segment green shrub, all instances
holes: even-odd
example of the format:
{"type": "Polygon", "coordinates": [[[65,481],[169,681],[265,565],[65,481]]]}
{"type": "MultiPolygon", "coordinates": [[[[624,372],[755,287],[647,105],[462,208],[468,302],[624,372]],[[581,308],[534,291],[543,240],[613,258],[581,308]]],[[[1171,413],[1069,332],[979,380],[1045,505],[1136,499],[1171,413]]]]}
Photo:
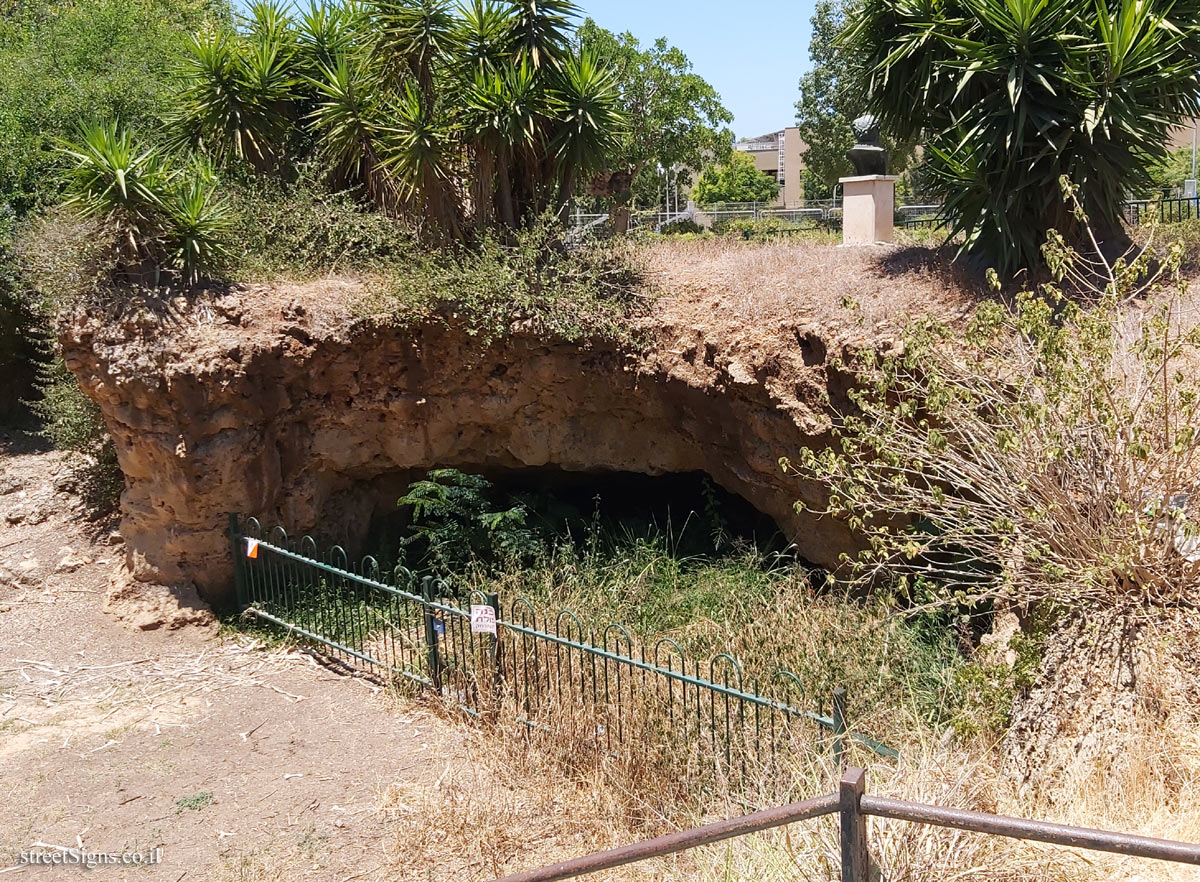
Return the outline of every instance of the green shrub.
{"type": "Polygon", "coordinates": [[[77,380],[60,357],[48,355],[41,370],[37,386],[40,398],[30,404],[42,421],[41,432],[56,448],[69,452],[68,464],[76,481],[82,501],[93,516],[102,518],[115,510],[124,487],[124,477],[119,467],[115,449],[97,405],[83,393],[77,380]]]}
{"type": "Polygon", "coordinates": [[[783,233],[789,233],[803,228],[799,225],[778,217],[764,217],[762,218],[736,218],[731,220],[719,221],[714,224],[714,232],[726,235],[740,235],[744,237],[761,236],[783,233]]]}
{"type": "Polygon", "coordinates": [[[23,294],[16,247],[17,225],[15,214],[9,206],[0,204],[0,375],[6,379],[0,387],[0,419],[12,416],[22,400],[30,395],[35,374],[34,365],[38,352],[39,324],[27,298],[23,294]]]}
{"type": "Polygon", "coordinates": [[[417,247],[414,234],[401,222],[366,207],[349,192],[332,193],[310,177],[304,176],[291,184],[275,178],[251,177],[232,183],[230,190],[234,216],[232,240],[238,244],[232,272],[240,280],[278,276],[302,277],[339,271],[380,270],[409,257],[417,247]]]}
{"type": "Polygon", "coordinates": [[[562,227],[553,215],[546,215],[529,227],[515,232],[509,242],[487,234],[476,246],[413,253],[390,267],[390,279],[381,292],[358,305],[361,312],[378,320],[402,324],[433,320],[448,322],[487,343],[517,332],[533,333],[546,338],[570,341],[591,338],[637,343],[632,318],[644,309],[647,297],[638,284],[638,276],[621,243],[606,243],[590,238],[569,247],[563,243],[562,227]]]}
{"type": "Polygon", "coordinates": [[[178,157],[138,143],[129,131],[113,123],[84,126],[77,141],[63,142],[60,148],[74,163],[65,174],[67,199],[64,205],[85,219],[99,221],[102,236],[109,240],[115,257],[114,284],[147,283],[157,287],[164,272],[179,278],[188,285],[224,266],[231,218],[227,200],[216,194],[217,182],[210,167],[196,159],[182,166],[178,157]]]}
{"type": "Polygon", "coordinates": [[[0,80],[0,202],[10,202],[19,216],[57,202],[61,189],[58,173],[69,163],[52,149],[56,139],[74,136],[80,124],[119,120],[130,129],[144,133],[157,125],[170,105],[174,89],[171,72],[190,34],[228,15],[213,0],[24,0],[0,15],[0,69],[6,73],[0,80]]]}
{"type": "Polygon", "coordinates": [[[702,234],[706,232],[704,228],[694,220],[690,218],[685,218],[663,225],[660,230],[660,234],[667,235],[696,234],[702,234]]]}
{"type": "Polygon", "coordinates": [[[425,479],[412,484],[397,504],[410,510],[411,524],[409,532],[400,539],[401,558],[411,570],[428,569],[443,574],[458,574],[477,569],[492,570],[501,565],[518,565],[523,559],[535,555],[540,546],[540,538],[527,524],[529,512],[523,504],[506,498],[485,478],[451,469],[429,471],[425,479]]]}

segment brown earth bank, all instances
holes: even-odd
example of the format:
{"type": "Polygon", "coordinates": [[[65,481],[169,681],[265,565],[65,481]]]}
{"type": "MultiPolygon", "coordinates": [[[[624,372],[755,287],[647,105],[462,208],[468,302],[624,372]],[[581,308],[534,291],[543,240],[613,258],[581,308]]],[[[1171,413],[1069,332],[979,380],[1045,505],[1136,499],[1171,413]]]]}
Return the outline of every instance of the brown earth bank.
{"type": "Polygon", "coordinates": [[[842,523],[795,512],[796,500],[820,505],[820,488],[781,473],[779,457],[829,443],[830,405],[842,407],[852,377],[840,366],[861,344],[887,346],[901,317],[918,309],[960,314],[975,296],[932,252],[795,246],[701,246],[650,250],[642,255],[648,286],[660,293],[648,315],[639,320],[651,343],[638,349],[605,341],[567,342],[541,339],[519,328],[487,345],[444,320],[403,328],[356,316],[355,305],[372,291],[370,279],[255,284],[125,309],[120,317],[92,312],[65,323],[60,337],[68,365],[104,413],[128,484],[121,505],[128,573],[141,584],[170,586],[150,607],[196,607],[193,585],[210,604],[230,602],[232,566],[226,530],[230,512],[251,514],[357,549],[376,510],[390,507],[415,471],[435,467],[487,470],[551,467],[569,471],[702,472],[775,519],[807,560],[831,568],[856,542],[842,523]]]}

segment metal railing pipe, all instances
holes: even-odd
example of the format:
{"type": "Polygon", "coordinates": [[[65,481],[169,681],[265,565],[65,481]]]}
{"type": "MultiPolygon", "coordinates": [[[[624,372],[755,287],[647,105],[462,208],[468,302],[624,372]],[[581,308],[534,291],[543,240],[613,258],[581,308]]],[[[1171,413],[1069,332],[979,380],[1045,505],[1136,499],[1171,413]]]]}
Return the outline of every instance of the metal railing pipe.
{"type": "Polygon", "coordinates": [[[1195,844],[1010,817],[1000,816],[965,810],[919,804],[903,800],[864,794],[860,800],[860,809],[864,814],[916,823],[964,830],[974,832],[1139,857],[1196,865],[1200,865],[1200,844],[1195,844]]]}
{"type": "Polygon", "coordinates": [[[496,882],[553,882],[585,875],[683,851],[701,846],[839,812],[840,800],[839,794],[828,794],[786,806],[765,810],[731,820],[723,821],[586,856],[538,869],[510,875],[496,882]]]}

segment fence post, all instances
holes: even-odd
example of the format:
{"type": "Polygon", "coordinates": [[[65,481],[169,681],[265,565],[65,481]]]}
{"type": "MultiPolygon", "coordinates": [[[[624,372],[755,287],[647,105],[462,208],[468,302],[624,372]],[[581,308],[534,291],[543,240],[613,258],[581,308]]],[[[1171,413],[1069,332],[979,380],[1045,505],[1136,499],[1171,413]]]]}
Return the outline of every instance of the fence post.
{"type": "Polygon", "coordinates": [[[240,528],[239,518],[236,513],[229,513],[229,532],[233,557],[235,592],[239,615],[248,607],[248,598],[246,589],[243,556],[246,554],[240,528]]]}
{"type": "Polygon", "coordinates": [[[870,863],[867,838],[866,817],[860,810],[860,801],[865,789],[865,770],[857,768],[851,768],[846,770],[839,783],[841,859],[841,882],[869,882],[870,863]]]}
{"type": "Polygon", "coordinates": [[[494,701],[498,704],[502,692],[503,678],[503,661],[501,657],[502,644],[499,639],[500,627],[500,603],[498,593],[489,593],[486,597],[488,605],[492,607],[495,615],[496,631],[490,638],[490,652],[493,671],[494,688],[493,693],[494,701]]]}
{"type": "Polygon", "coordinates": [[[843,768],[846,752],[846,737],[847,733],[846,718],[846,690],[842,687],[836,687],[833,692],[832,714],[834,738],[833,751],[835,766],[839,770],[843,768]]]}
{"type": "Polygon", "coordinates": [[[422,594],[424,601],[425,634],[428,650],[428,662],[430,679],[435,690],[440,694],[441,690],[441,682],[440,659],[438,643],[438,635],[435,623],[435,613],[432,605],[434,601],[433,592],[433,578],[425,575],[422,579],[422,594]]]}

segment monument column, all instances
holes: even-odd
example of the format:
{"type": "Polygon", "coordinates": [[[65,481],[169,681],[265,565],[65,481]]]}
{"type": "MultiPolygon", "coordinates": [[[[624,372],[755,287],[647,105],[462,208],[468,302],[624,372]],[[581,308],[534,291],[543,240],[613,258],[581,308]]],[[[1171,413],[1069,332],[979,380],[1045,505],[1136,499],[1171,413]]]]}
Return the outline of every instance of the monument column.
{"type": "Polygon", "coordinates": [[[865,245],[894,242],[895,176],[887,175],[887,152],[879,143],[879,124],[872,115],[864,115],[851,124],[857,143],[847,154],[857,172],[855,176],[839,179],[843,189],[843,245],[865,245]]]}
{"type": "Polygon", "coordinates": [[[843,245],[858,245],[894,242],[894,194],[897,177],[885,175],[865,175],[839,179],[843,189],[843,245]]]}

